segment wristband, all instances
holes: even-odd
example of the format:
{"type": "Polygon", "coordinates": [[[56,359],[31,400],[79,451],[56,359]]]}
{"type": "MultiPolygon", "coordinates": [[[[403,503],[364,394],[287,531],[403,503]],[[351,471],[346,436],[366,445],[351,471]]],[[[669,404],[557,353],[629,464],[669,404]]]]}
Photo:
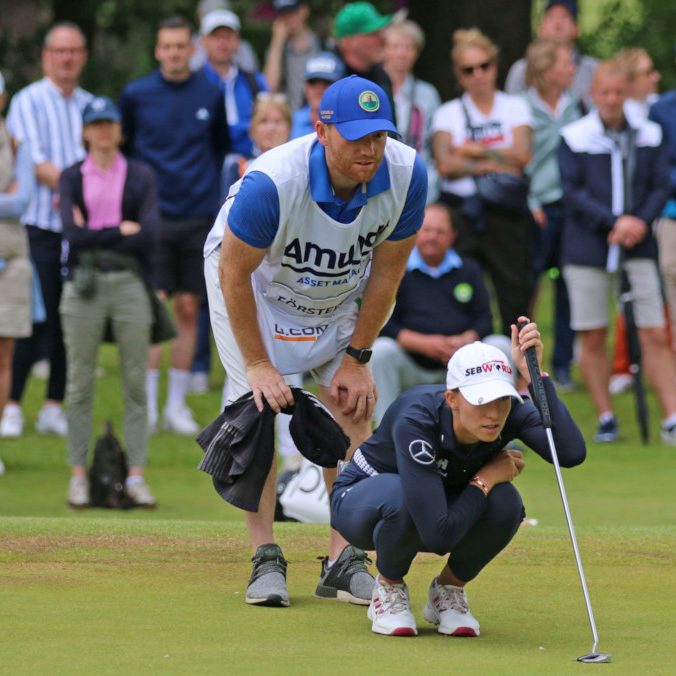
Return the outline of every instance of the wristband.
{"type": "Polygon", "coordinates": [[[470,481],[469,483],[474,485],[479,488],[483,492],[485,496],[488,496],[489,490],[489,485],[482,478],[477,475],[475,475],[470,481]]]}

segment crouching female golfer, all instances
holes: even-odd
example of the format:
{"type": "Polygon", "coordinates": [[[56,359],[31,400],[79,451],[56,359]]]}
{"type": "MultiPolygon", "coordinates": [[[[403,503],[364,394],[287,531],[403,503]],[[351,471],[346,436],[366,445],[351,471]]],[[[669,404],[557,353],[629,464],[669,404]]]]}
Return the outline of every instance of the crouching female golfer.
{"type": "MultiPolygon", "coordinates": [[[[331,523],[353,546],[376,551],[378,573],[368,613],[373,633],[407,636],[418,634],[404,579],[417,552],[430,552],[449,556],[446,565],[431,583],[423,615],[443,634],[458,636],[479,636],[479,623],[469,610],[464,588],[513,538],[524,515],[522,500],[512,481],[525,468],[522,453],[504,447],[517,437],[551,463],[545,431],[534,403],[520,397],[514,387],[511,370],[502,351],[477,341],[458,350],[448,364],[446,386],[418,386],[399,396],[387,411],[377,431],[358,450],[334,483],[331,498],[331,523]]],[[[551,410],[552,428],[561,466],[570,467],[583,462],[586,452],[584,438],[557,395],[550,378],[543,378],[551,410]]],[[[511,326],[512,361],[531,387],[524,352],[533,345],[541,362],[542,344],[536,323],[529,323],[519,332],[511,326]]]]}

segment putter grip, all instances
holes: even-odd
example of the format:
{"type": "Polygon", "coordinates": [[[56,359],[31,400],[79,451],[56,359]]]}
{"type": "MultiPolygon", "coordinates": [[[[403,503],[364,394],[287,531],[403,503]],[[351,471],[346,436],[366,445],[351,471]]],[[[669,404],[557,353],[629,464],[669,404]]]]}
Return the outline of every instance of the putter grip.
{"type": "MultiPolygon", "coordinates": [[[[540,413],[544,427],[551,428],[551,417],[548,402],[537,359],[537,355],[535,347],[526,348],[525,355],[526,361],[534,392],[535,398],[535,403],[540,413]]],[[[520,332],[528,323],[520,321],[516,326],[520,332]]]]}

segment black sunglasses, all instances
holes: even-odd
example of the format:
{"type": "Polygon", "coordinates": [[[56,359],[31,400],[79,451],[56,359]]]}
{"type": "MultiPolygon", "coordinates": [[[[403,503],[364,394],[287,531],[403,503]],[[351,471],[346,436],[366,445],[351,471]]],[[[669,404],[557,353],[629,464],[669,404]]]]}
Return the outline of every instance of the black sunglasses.
{"type": "Polygon", "coordinates": [[[463,67],[460,68],[460,71],[463,75],[468,76],[472,75],[474,72],[479,70],[485,73],[493,65],[493,61],[491,60],[479,64],[463,67]]]}

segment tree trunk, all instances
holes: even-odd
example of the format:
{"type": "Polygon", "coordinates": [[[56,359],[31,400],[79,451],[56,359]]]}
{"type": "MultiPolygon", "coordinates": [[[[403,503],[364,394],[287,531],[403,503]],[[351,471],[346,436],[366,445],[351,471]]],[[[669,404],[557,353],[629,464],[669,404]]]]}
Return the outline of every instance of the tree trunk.
{"type": "Polygon", "coordinates": [[[416,74],[436,86],[444,102],[458,95],[459,91],[452,69],[450,56],[453,32],[459,28],[477,27],[484,33],[500,48],[499,61],[499,86],[501,87],[511,64],[523,56],[531,38],[531,0],[420,0],[409,3],[409,17],[421,26],[426,36],[426,46],[416,66],[416,74]]]}

